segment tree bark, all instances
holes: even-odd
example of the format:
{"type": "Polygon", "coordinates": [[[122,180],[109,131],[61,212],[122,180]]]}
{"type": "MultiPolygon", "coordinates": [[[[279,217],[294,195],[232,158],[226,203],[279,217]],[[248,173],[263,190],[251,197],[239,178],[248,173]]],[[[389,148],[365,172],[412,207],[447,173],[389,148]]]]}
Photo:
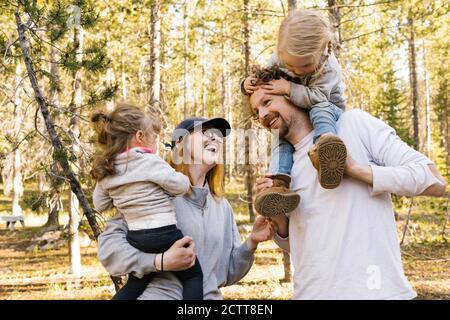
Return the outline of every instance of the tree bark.
{"type": "MultiPolygon", "coordinates": [[[[13,156],[12,177],[13,181],[12,186],[12,215],[17,216],[22,215],[22,209],[19,202],[23,194],[23,187],[21,169],[21,151],[19,146],[13,151],[12,158],[13,156]]],[[[16,69],[16,78],[15,85],[16,89],[15,96],[13,117],[14,119],[14,133],[16,141],[20,141],[21,131],[21,125],[22,121],[21,116],[21,107],[22,103],[20,85],[21,80],[22,66],[20,62],[17,62],[16,69]]]]}
{"type": "Polygon", "coordinates": [[[183,111],[184,119],[188,118],[189,114],[187,98],[187,94],[188,86],[187,82],[188,70],[188,61],[189,39],[189,22],[188,3],[184,3],[184,24],[183,28],[184,34],[184,38],[183,71],[183,111]]]}
{"type": "MultiPolygon", "coordinates": [[[[254,222],[255,216],[253,209],[253,188],[255,181],[253,167],[250,163],[250,150],[251,148],[250,133],[252,129],[252,125],[251,118],[249,114],[248,109],[245,105],[245,102],[243,102],[243,110],[245,110],[244,115],[246,119],[244,128],[245,130],[245,176],[245,183],[247,191],[247,196],[248,210],[250,222],[254,222]]],[[[249,27],[250,11],[249,0],[244,0],[243,4],[244,6],[244,14],[243,18],[244,32],[244,60],[245,76],[248,76],[250,71],[250,25],[249,27]]]]}
{"type": "MultiPolygon", "coordinates": [[[[283,255],[283,261],[284,277],[282,281],[285,282],[291,282],[292,280],[291,264],[290,259],[290,254],[287,252],[283,250],[282,249],[283,255]]],[[[295,2],[292,6],[291,4],[291,0],[289,0],[289,12],[296,10],[296,0],[295,2]]]]}
{"type": "MultiPolygon", "coordinates": [[[[47,230],[57,230],[59,227],[59,213],[62,208],[61,194],[58,188],[57,183],[53,182],[54,178],[50,177],[50,182],[49,199],[48,203],[49,203],[48,219],[44,227],[47,230]]],[[[58,83],[60,81],[59,68],[58,64],[56,62],[58,59],[58,52],[53,43],[50,47],[50,72],[52,80],[58,83]]],[[[52,87],[50,90],[50,100],[51,104],[55,105],[59,105],[59,99],[57,89],[52,87]]]]}
{"type": "Polygon", "coordinates": [[[328,0],[329,14],[330,19],[334,33],[335,38],[336,42],[336,46],[334,50],[335,54],[335,55],[338,59],[340,52],[342,41],[342,35],[340,21],[341,23],[341,15],[338,0],[328,0]]]}
{"type": "Polygon", "coordinates": [[[153,0],[151,7],[150,32],[150,45],[151,49],[150,56],[150,99],[149,104],[151,109],[156,112],[160,113],[160,102],[161,74],[160,66],[161,52],[161,36],[160,7],[161,5],[160,0],[153,0]]]}
{"type": "MultiPolygon", "coordinates": [[[[71,271],[74,276],[78,278],[81,277],[81,258],[79,236],[78,230],[80,222],[79,201],[76,195],[72,191],[70,194],[69,221],[69,239],[71,267],[71,271]]],[[[72,98],[70,106],[72,117],[70,120],[69,133],[72,138],[72,144],[71,148],[72,154],[76,157],[80,154],[80,143],[79,139],[80,135],[79,118],[80,109],[82,102],[82,88],[81,84],[82,76],[82,70],[78,69],[73,75],[72,84],[72,98]]],[[[83,53],[84,31],[81,26],[74,26],[74,46],[76,53],[77,62],[81,64],[83,57],[83,53]]],[[[74,174],[78,175],[77,161],[74,161],[72,166],[74,174]]]]}
{"type": "Polygon", "coordinates": [[[297,0],[288,0],[288,12],[290,12],[296,10],[297,4],[297,0]]]}
{"type": "Polygon", "coordinates": [[[419,147],[419,102],[418,79],[417,75],[416,52],[415,41],[414,20],[410,12],[410,17],[408,18],[409,34],[408,43],[409,53],[410,83],[411,97],[412,107],[413,129],[413,146],[417,151],[419,147]]]}
{"type": "MultiPolygon", "coordinates": [[[[106,71],[106,85],[109,87],[113,84],[115,80],[114,70],[112,66],[113,65],[109,65],[106,71]]],[[[109,112],[113,110],[115,106],[114,98],[110,100],[106,101],[106,110],[109,112]]],[[[106,44],[107,52],[109,55],[110,47],[110,32],[108,27],[107,26],[106,35],[106,44]]]]}
{"type": "Polygon", "coordinates": [[[206,49],[205,51],[206,45],[206,39],[205,30],[206,29],[202,28],[201,43],[202,43],[201,54],[202,75],[201,82],[202,103],[202,117],[206,117],[207,92],[206,91],[206,49]]]}
{"type": "Polygon", "coordinates": [[[426,53],[425,43],[423,41],[423,66],[424,80],[425,94],[426,126],[426,149],[427,157],[431,158],[432,156],[431,139],[431,115],[430,96],[428,78],[427,66],[426,53]]]}

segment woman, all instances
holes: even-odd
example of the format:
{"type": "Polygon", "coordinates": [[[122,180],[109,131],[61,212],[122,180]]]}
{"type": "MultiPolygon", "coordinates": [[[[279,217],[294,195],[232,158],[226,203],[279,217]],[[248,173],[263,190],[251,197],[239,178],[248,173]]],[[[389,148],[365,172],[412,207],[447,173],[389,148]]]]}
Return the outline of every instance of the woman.
{"type": "Polygon", "coordinates": [[[225,119],[219,118],[209,120],[204,118],[189,118],[178,125],[172,136],[172,156],[171,163],[176,170],[187,175],[191,181],[192,191],[188,194],[176,197],[173,202],[177,215],[177,225],[186,236],[178,241],[168,250],[162,254],[152,254],[141,252],[130,245],[126,239],[127,226],[121,215],[111,219],[106,223],[105,231],[98,238],[98,257],[109,273],[113,275],[120,275],[132,273],[137,277],[141,277],[145,274],[156,272],[155,276],[139,299],[182,299],[182,285],[171,271],[185,270],[193,266],[197,254],[203,273],[204,299],[224,299],[219,288],[234,284],[247,274],[254,261],[254,253],[259,242],[271,239],[274,233],[272,223],[266,218],[259,216],[256,220],[251,233],[247,240],[241,243],[240,237],[230,204],[223,196],[223,164],[219,163],[224,137],[229,133],[230,125],[225,119]]]}

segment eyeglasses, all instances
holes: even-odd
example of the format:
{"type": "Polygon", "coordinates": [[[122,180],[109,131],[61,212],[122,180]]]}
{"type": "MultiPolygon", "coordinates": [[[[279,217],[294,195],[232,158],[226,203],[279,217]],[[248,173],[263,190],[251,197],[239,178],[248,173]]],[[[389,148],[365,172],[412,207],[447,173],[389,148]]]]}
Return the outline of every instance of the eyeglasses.
{"type": "Polygon", "coordinates": [[[202,128],[202,134],[209,138],[215,138],[213,139],[223,140],[223,135],[221,131],[217,129],[213,128],[202,128]]]}

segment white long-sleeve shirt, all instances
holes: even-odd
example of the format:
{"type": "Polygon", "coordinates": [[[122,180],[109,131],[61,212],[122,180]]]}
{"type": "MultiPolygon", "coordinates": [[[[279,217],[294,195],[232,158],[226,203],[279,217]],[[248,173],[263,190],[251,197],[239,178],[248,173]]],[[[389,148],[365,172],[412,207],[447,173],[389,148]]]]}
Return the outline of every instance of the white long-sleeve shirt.
{"type": "Polygon", "coordinates": [[[432,185],[440,182],[431,172],[428,166],[432,161],[400,140],[393,129],[383,122],[360,110],[350,110],[343,114],[337,124],[338,135],[345,143],[349,154],[360,164],[371,165],[373,173],[373,187],[346,176],[338,188],[330,190],[323,189],[318,182],[317,172],[313,167],[307,153],[313,143],[313,131],[295,145],[294,160],[291,188],[301,196],[300,206],[290,215],[289,226],[289,237],[284,239],[276,235],[274,239],[280,247],[290,251],[294,270],[294,299],[411,299],[417,296],[404,274],[390,193],[410,196],[419,194],[432,185]]]}

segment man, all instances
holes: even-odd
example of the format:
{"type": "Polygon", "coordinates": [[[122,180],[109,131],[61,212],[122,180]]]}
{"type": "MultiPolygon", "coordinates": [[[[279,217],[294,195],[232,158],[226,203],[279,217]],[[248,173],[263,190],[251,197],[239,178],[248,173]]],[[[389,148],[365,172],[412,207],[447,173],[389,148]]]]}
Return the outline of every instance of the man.
{"type": "MultiPolygon", "coordinates": [[[[417,296],[404,274],[390,194],[413,196],[418,195],[443,196],[446,184],[433,162],[401,141],[390,126],[361,110],[352,110],[345,112],[337,123],[338,135],[347,146],[348,154],[345,171],[346,176],[338,188],[331,190],[323,189],[318,182],[317,174],[307,154],[313,143],[313,130],[307,112],[295,106],[283,96],[269,94],[259,87],[249,98],[250,107],[260,123],[269,130],[279,129],[280,136],[292,144],[295,149],[291,188],[299,194],[301,199],[299,207],[287,216],[281,213],[272,218],[279,227],[274,239],[281,248],[290,252],[294,270],[294,299],[411,299],[417,296]]],[[[272,185],[271,178],[265,177],[257,182],[257,191],[261,192],[272,185]]]]}

